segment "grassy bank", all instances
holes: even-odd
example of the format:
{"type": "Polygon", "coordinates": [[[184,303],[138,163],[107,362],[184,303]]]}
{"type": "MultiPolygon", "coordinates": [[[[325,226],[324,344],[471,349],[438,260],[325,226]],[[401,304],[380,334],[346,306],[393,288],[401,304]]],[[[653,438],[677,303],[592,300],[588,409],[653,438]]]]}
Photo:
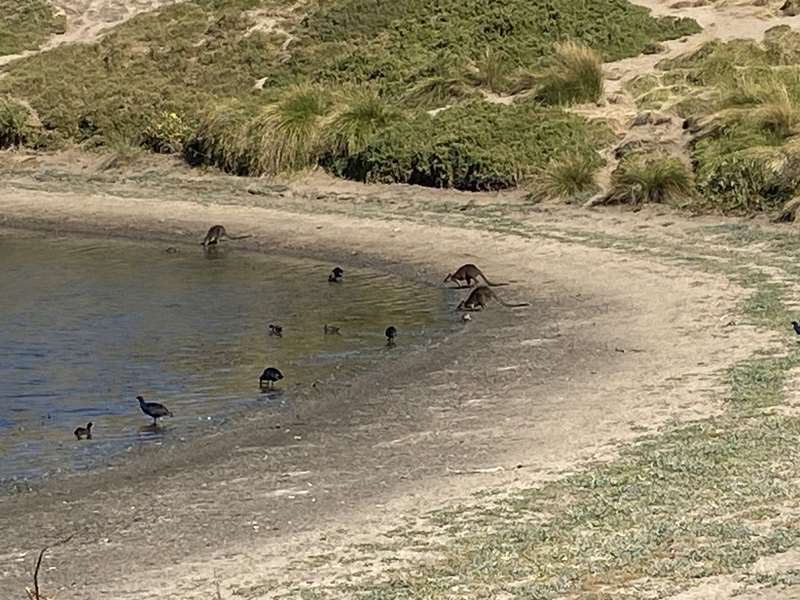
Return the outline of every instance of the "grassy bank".
{"type": "Polygon", "coordinates": [[[698,31],[693,20],[651,18],[647,11],[622,0],[484,3],[477,0],[435,2],[404,0],[388,4],[362,0],[346,0],[290,8],[270,0],[197,0],[140,15],[114,29],[97,44],[64,46],[12,64],[0,84],[0,94],[28,102],[38,115],[50,145],[73,142],[89,147],[123,143],[162,152],[185,151],[194,164],[211,164],[239,174],[275,173],[320,162],[337,175],[365,180],[404,181],[466,189],[495,189],[517,184],[527,171],[541,167],[539,160],[584,147],[597,128],[562,113],[556,106],[597,99],[602,87],[599,61],[635,55],[652,42],[698,31]],[[504,93],[527,91],[538,107],[493,107],[477,100],[485,93],[504,93]],[[543,130],[562,130],[567,122],[577,133],[557,147],[543,130]],[[456,106],[455,116],[430,117],[427,110],[456,106]],[[353,100],[353,91],[367,87],[373,100],[353,100]],[[436,140],[418,139],[433,125],[436,140]],[[520,120],[535,131],[520,134],[520,120]],[[576,45],[557,46],[566,39],[576,45]]]}
{"type": "Polygon", "coordinates": [[[685,119],[691,135],[688,151],[694,172],[698,203],[702,209],[741,213],[777,210],[794,197],[800,184],[800,147],[797,136],[800,132],[800,66],[796,63],[800,53],[800,35],[786,27],[776,27],[766,33],[763,43],[747,41],[710,42],[692,54],[659,63],[658,73],[633,81],[629,88],[642,108],[674,112],[685,119]]]}

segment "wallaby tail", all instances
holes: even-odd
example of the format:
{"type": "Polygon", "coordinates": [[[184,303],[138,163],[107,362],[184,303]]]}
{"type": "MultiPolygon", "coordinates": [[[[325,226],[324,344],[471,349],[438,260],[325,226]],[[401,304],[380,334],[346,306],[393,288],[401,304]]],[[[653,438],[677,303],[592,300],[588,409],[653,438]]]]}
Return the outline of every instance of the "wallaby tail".
{"type": "Polygon", "coordinates": [[[229,238],[227,239],[233,240],[237,240],[244,239],[252,237],[251,233],[246,235],[238,236],[225,236],[229,238]]]}
{"type": "Polygon", "coordinates": [[[479,268],[478,271],[479,275],[483,278],[487,285],[492,286],[490,287],[506,286],[510,284],[506,282],[504,282],[496,283],[491,281],[487,278],[479,268]]]}
{"type": "Polygon", "coordinates": [[[494,295],[494,298],[501,304],[506,307],[512,308],[525,307],[530,306],[530,304],[528,303],[508,303],[504,301],[496,295],[494,295]]]}

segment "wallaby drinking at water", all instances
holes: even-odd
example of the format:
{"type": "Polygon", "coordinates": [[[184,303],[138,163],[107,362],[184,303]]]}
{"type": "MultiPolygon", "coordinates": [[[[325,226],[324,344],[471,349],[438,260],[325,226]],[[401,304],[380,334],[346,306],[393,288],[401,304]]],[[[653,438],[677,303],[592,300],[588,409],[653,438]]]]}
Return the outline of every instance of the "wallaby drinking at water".
{"type": "Polygon", "coordinates": [[[233,236],[228,235],[224,226],[220,225],[213,225],[208,231],[202,243],[202,245],[206,247],[217,244],[224,239],[233,240],[237,240],[252,237],[251,235],[233,236]]]}
{"type": "Polygon", "coordinates": [[[82,440],[83,438],[88,439],[92,439],[91,428],[92,430],[93,423],[89,422],[86,427],[78,427],[74,430],[74,434],[78,440],[82,440]]]}
{"type": "Polygon", "coordinates": [[[443,283],[454,281],[457,283],[459,288],[464,287],[472,287],[473,283],[477,283],[479,275],[490,286],[504,286],[509,284],[507,283],[495,283],[488,280],[488,279],[476,265],[470,263],[461,266],[453,274],[448,274],[443,283]],[[467,283],[465,286],[460,285],[462,281],[467,283]]]}
{"type": "Polygon", "coordinates": [[[492,298],[504,306],[512,308],[529,306],[529,303],[519,303],[513,304],[507,303],[501,299],[487,286],[479,286],[472,291],[468,297],[459,304],[456,310],[471,311],[481,310],[487,307],[488,301],[492,298]]]}

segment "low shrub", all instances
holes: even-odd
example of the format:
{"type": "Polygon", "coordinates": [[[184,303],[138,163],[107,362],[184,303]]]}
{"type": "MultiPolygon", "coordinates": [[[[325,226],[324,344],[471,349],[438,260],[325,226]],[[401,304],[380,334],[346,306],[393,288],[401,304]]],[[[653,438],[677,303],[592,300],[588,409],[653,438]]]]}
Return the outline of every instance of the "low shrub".
{"type": "Polygon", "coordinates": [[[800,181],[800,148],[793,146],[786,148],[761,146],[745,148],[737,151],[709,155],[697,170],[697,187],[709,205],[725,211],[746,212],[776,209],[796,195],[800,181]]]}
{"type": "Polygon", "coordinates": [[[607,129],[557,109],[545,109],[529,101],[507,107],[480,101],[473,101],[443,111],[433,116],[421,112],[411,118],[397,122],[375,135],[363,150],[340,161],[330,169],[337,175],[366,182],[396,182],[473,191],[502,189],[514,186],[525,177],[543,167],[554,157],[571,151],[597,158],[593,147],[607,135],[607,129]]]}
{"type": "Polygon", "coordinates": [[[28,108],[23,104],[13,99],[9,98],[0,97],[0,148],[6,148],[20,146],[31,143],[34,135],[34,131],[31,125],[32,114],[28,108]]]}
{"type": "Polygon", "coordinates": [[[51,34],[64,33],[66,24],[65,17],[54,12],[50,3],[45,0],[0,0],[0,56],[19,53],[25,50],[36,50],[51,34]]]}
{"type": "Polygon", "coordinates": [[[174,112],[162,111],[145,129],[142,138],[141,145],[156,153],[171,154],[182,152],[184,144],[190,133],[191,129],[182,116],[174,112]]]}

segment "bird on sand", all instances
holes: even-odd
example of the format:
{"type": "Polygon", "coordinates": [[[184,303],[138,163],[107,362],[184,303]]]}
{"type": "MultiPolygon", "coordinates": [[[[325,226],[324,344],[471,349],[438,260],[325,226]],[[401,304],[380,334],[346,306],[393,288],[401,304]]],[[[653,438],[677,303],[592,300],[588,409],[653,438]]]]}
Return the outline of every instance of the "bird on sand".
{"type": "Polygon", "coordinates": [[[341,282],[343,277],[344,271],[342,268],[337,266],[331,272],[328,277],[328,282],[341,282]]]}
{"type": "Polygon", "coordinates": [[[796,321],[792,321],[791,323],[796,334],[799,335],[800,335],[800,323],[799,323],[796,321]]]}

